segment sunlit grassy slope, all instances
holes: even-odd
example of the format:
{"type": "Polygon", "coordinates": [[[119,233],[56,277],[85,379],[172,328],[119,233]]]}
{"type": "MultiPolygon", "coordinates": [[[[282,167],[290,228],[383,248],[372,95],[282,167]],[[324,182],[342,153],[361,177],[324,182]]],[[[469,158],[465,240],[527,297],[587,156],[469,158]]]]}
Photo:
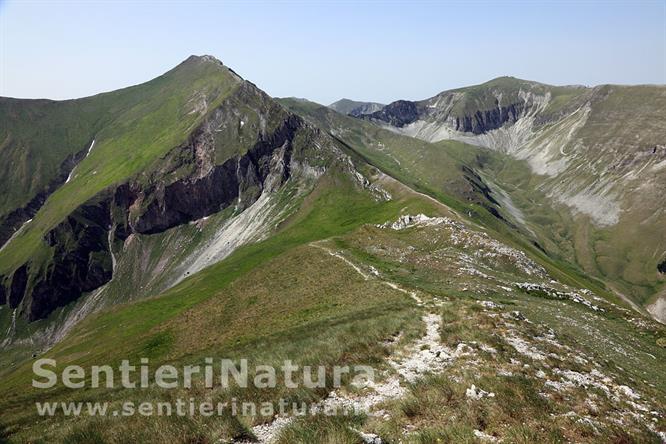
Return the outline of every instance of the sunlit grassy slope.
{"type": "MultiPolygon", "coordinates": [[[[368,429],[398,440],[406,423],[418,423],[418,433],[409,442],[472,437],[477,427],[500,436],[525,436],[523,443],[533,439],[563,440],[567,436],[583,442],[614,436],[621,432],[606,427],[600,436],[583,427],[573,429],[564,414],[570,407],[581,408],[581,391],[575,389],[571,402],[544,399],[538,395],[541,383],[535,374],[558,365],[585,373],[591,366],[560,361],[534,363],[505,344],[497,332],[531,338],[553,329],[562,344],[575,344],[576,353],[601,361],[605,371],[622,381],[641,377],[646,383],[631,382],[653,401],[665,390],[657,379],[664,352],[655,342],[660,330],[633,330],[629,313],[603,302],[608,312],[599,314],[577,303],[551,300],[496,286],[495,278],[516,282],[532,278],[510,261],[484,256],[473,265],[494,277],[463,272],[458,260],[475,251],[473,245],[466,247],[466,237],[486,239],[479,228],[460,232],[455,240],[440,233],[439,228],[413,228],[399,232],[375,226],[409,213],[458,218],[451,210],[389,179],[376,175],[372,181],[393,195],[390,201],[377,200],[342,172],[330,171],[275,236],[259,243],[242,247],[226,260],[208,268],[161,295],[115,307],[84,320],[64,341],[40,357],[53,357],[61,365],[118,364],[121,359],[150,358],[151,365],[203,363],[204,357],[246,358],[255,363],[280,365],[285,358],[302,365],[368,364],[390,372],[384,359],[392,347],[401,347],[423,334],[420,316],[427,308],[419,307],[406,293],[385,284],[390,282],[414,292],[427,304],[438,301],[435,310],[443,315],[444,343],[454,348],[461,340],[469,344],[490,344],[498,353],[481,352],[459,360],[449,371],[452,378],[429,378],[411,386],[408,396],[386,404],[392,419],[385,422],[363,417],[304,418],[283,431],[279,442],[307,443],[326,438],[335,442],[360,442],[356,429],[368,429]],[[485,315],[476,299],[489,299],[506,307],[503,311],[519,310],[539,323],[502,321],[485,315]],[[465,401],[465,389],[474,382],[498,394],[486,407],[465,401]],[[493,377],[498,369],[516,372],[514,376],[493,377]],[[433,396],[447,400],[434,410],[433,396]],[[657,360],[645,363],[640,359],[648,352],[657,360]],[[605,345],[596,340],[597,334],[610,339],[605,345]],[[454,416],[464,407],[468,413],[454,416]]],[[[38,391],[29,387],[31,375],[28,363],[0,381],[3,432],[11,442],[121,442],[129,440],[147,442],[227,441],[252,436],[251,426],[273,420],[262,416],[115,418],[36,418],[33,402],[51,400],[109,400],[115,407],[126,401],[167,401],[180,397],[200,399],[274,401],[284,396],[294,402],[313,402],[326,396],[330,389],[287,389],[280,385],[276,390],[205,389],[198,378],[193,388],[164,391],[154,387],[141,390],[107,390],[103,389],[38,391]]],[[[633,424],[622,436],[651,438],[649,432],[633,424]]],[[[603,398],[596,400],[599,409],[614,408],[603,398]]]]}
{"type": "MultiPolygon", "coordinates": [[[[385,310],[379,307],[396,303],[395,294],[376,287],[353,290],[345,276],[330,274],[326,286],[318,268],[298,277],[295,269],[303,270],[301,263],[328,256],[320,250],[302,246],[313,241],[353,230],[361,224],[370,222],[379,223],[395,217],[403,210],[416,213],[437,211],[434,204],[398,190],[394,199],[388,202],[378,201],[366,192],[361,192],[348,176],[338,172],[331,172],[302,204],[302,209],[286,222],[277,235],[259,243],[243,247],[226,260],[197,274],[161,295],[134,303],[117,306],[85,320],[73,330],[67,338],[46,354],[64,362],[76,362],[84,365],[102,362],[116,363],[131,357],[148,356],[158,362],[183,359],[187,356],[230,349],[240,344],[254,344],[258,340],[266,341],[280,337],[279,331],[300,331],[308,325],[336,323],[335,319],[353,319],[358,316],[380,315],[385,310]],[[268,267],[284,280],[291,273],[296,280],[288,279],[289,285],[283,294],[272,286],[270,275],[253,282],[256,271],[268,267]],[[251,293],[242,290],[248,286],[237,281],[245,276],[256,285],[251,293]],[[365,297],[367,304],[358,304],[353,301],[365,297]],[[268,293],[261,287],[272,289],[268,293]],[[278,302],[271,298],[284,298],[278,302]]],[[[2,393],[14,393],[9,404],[20,411],[25,407],[23,394],[31,377],[28,363],[5,377],[2,383],[2,393]]]]}

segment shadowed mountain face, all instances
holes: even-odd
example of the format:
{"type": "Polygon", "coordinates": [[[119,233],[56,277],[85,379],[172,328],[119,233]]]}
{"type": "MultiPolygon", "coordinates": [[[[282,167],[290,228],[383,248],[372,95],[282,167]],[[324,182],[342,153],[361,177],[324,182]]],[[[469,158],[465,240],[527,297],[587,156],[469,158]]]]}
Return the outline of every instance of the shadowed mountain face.
{"type": "MultiPolygon", "coordinates": [[[[415,102],[397,101],[380,110],[359,117],[398,133],[435,143],[445,140],[457,140],[504,154],[527,167],[525,174],[515,174],[517,166],[502,165],[504,172],[487,170],[498,188],[524,203],[521,211],[536,214],[528,223],[540,228],[546,220],[550,225],[542,234],[541,242],[551,244],[568,260],[575,261],[589,273],[611,280],[617,291],[648,307],[653,307],[665,280],[658,269],[666,249],[665,215],[662,210],[666,205],[662,191],[666,186],[664,171],[666,167],[666,86],[622,86],[608,85],[591,88],[572,86],[558,87],[505,77],[480,85],[443,92],[429,99],[415,102]],[[543,204],[567,215],[550,220],[536,209],[543,204]]],[[[666,316],[652,309],[656,316],[666,316]]]]}
{"type": "MultiPolygon", "coordinates": [[[[666,303],[655,298],[666,275],[662,224],[663,87],[555,87],[508,78],[444,93],[422,102],[400,101],[387,105],[341,100],[328,108],[302,99],[273,99],[211,56],[191,57],[164,75],[132,88],[65,102],[0,99],[0,150],[10,166],[0,173],[0,241],[0,442],[42,442],[413,442],[493,440],[543,442],[655,442],[665,433],[664,328],[645,314],[644,305],[658,315],[666,303]],[[280,366],[287,360],[308,367],[369,365],[377,369],[378,381],[363,388],[345,376],[342,387],[282,387],[242,391],[244,400],[267,404],[283,400],[369,409],[369,415],[223,415],[197,418],[133,417],[125,421],[101,417],[38,416],[34,402],[112,398],[112,406],[138,395],[148,402],[199,398],[203,375],[195,375],[193,385],[164,392],[156,386],[137,392],[126,388],[40,391],[30,384],[35,357],[88,367],[147,357],[151,366],[202,363],[208,357],[249,358],[253,364],[280,366]]],[[[215,386],[202,392],[206,398],[233,403],[240,391],[215,386]]]]}

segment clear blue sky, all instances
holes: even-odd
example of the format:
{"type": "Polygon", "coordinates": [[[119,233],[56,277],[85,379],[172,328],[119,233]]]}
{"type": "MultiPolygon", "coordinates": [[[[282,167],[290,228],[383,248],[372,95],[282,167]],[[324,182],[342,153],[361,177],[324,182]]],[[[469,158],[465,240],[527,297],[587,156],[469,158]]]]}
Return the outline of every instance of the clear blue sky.
{"type": "Polygon", "coordinates": [[[212,54],[273,96],[299,96],[326,104],[342,97],[387,102],[400,98],[413,99],[427,98],[442,90],[479,83],[504,74],[553,84],[666,83],[666,0],[641,1],[495,2],[486,1],[440,2],[224,2],[202,1],[163,2],[59,1],[38,2],[0,0],[0,96],[67,98],[85,96],[146,81],[171,68],[191,54],[212,54]]]}

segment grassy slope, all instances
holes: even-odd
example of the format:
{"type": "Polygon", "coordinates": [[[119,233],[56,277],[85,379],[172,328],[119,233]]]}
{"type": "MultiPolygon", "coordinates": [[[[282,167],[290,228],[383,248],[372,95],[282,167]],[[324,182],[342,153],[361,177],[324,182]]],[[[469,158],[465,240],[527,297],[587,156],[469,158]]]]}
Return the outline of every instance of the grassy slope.
{"type": "MultiPolygon", "coordinates": [[[[96,142],[91,154],[80,163],[72,180],[53,193],[31,223],[0,253],[0,274],[9,272],[35,254],[45,233],[78,206],[105,188],[137,174],[144,170],[169,150],[184,142],[192,130],[205,116],[197,107],[203,99],[208,103],[202,110],[212,109],[231,93],[239,83],[236,77],[227,69],[218,64],[198,58],[190,58],[174,69],[148,83],[61,105],[74,108],[75,115],[86,112],[87,106],[105,110],[104,118],[96,123],[94,137],[96,142]]],[[[91,139],[87,132],[78,138],[91,139]]],[[[34,125],[42,125],[42,120],[36,119],[34,125]]],[[[28,142],[37,144],[39,140],[28,142]]],[[[39,155],[37,150],[33,156],[39,155]]]]}
{"type": "Polygon", "coordinates": [[[342,114],[348,114],[354,109],[364,105],[373,105],[382,106],[384,105],[374,102],[365,102],[355,101],[347,99],[341,99],[329,105],[330,108],[342,114]]]}
{"type": "MultiPolygon", "coordinates": [[[[486,298],[510,306],[514,306],[529,317],[556,330],[569,341],[578,342],[603,360],[620,365],[634,378],[656,385],[660,391],[666,392],[666,383],[659,378],[660,367],[666,357],[666,351],[655,342],[666,330],[655,323],[649,323],[653,329],[637,328],[633,321],[635,313],[608,303],[597,301],[607,312],[595,312],[576,303],[565,303],[503,288],[497,284],[505,280],[504,287],[512,288],[512,283],[525,281],[534,282],[539,280],[535,276],[527,275],[508,261],[487,259],[483,248],[477,248],[471,242],[451,247],[451,239],[433,229],[409,230],[389,233],[368,227],[342,237],[337,243],[361,262],[369,263],[392,280],[408,288],[417,288],[429,294],[464,299],[486,298]],[[456,254],[459,249],[474,259],[474,267],[493,278],[484,278],[480,274],[463,272],[467,266],[456,254]],[[643,359],[654,354],[660,358],[643,359]]],[[[458,238],[467,234],[463,231],[458,238]]]]}
{"type": "MultiPolygon", "coordinates": [[[[450,284],[474,286],[481,280],[430,269],[425,255],[441,250],[432,233],[409,230],[397,233],[362,224],[390,221],[400,213],[437,215],[447,212],[426,197],[383,183],[395,200],[381,203],[362,193],[343,176],[331,175],[303,202],[301,211],[286,223],[274,238],[241,248],[228,259],[201,272],[158,297],[113,308],[83,321],[66,340],[44,355],[56,358],[61,366],[74,362],[86,366],[148,356],[153,368],[162,363],[183,364],[200,363],[205,356],[250,358],[250,362],[277,363],[286,358],[302,364],[326,364],[367,363],[383,369],[384,340],[402,330],[402,344],[421,334],[418,312],[411,299],[373,279],[367,280],[343,262],[312,245],[313,240],[334,237],[323,245],[337,250],[365,269],[371,265],[405,288],[413,288],[426,300],[434,296],[444,299],[445,343],[454,348],[459,341],[488,343],[501,352],[496,356],[481,354],[477,362],[462,360],[447,372],[455,378],[431,378],[412,387],[408,398],[387,404],[394,417],[389,422],[368,421],[364,427],[398,440],[405,425],[418,423],[421,435],[408,442],[430,442],[437,439],[469,439],[475,427],[525,442],[536,439],[564,440],[563,436],[587,443],[599,438],[584,427],[572,427],[567,418],[551,418],[549,414],[563,415],[571,402],[584,404],[582,389],[563,405],[540,398],[537,370],[551,371],[537,363],[513,377],[496,377],[497,368],[519,369],[512,359],[525,360],[495,336],[505,326],[484,316],[475,300],[480,297],[504,304],[508,310],[519,309],[539,325],[517,324],[514,334],[537,336],[547,327],[555,329],[560,341],[607,363],[607,372],[621,378],[636,377],[657,382],[657,387],[634,381],[654,401],[665,388],[659,380],[659,365],[665,353],[654,344],[655,332],[636,334],[621,315],[590,317],[590,311],[578,304],[551,301],[518,293],[511,294],[463,292],[450,284]],[[481,384],[498,395],[488,408],[465,402],[464,391],[472,383],[481,384]],[[659,357],[654,365],[644,366],[640,358],[646,351],[659,357]],[[391,256],[404,251],[404,244],[418,249],[405,260],[391,256]],[[631,350],[617,349],[617,341],[633,341],[631,350]],[[600,343],[597,334],[611,339],[611,343],[600,343]]],[[[87,390],[72,392],[63,389],[39,393],[29,388],[30,372],[27,366],[3,378],[0,389],[4,394],[2,426],[12,441],[121,442],[129,440],[148,442],[230,439],[249,435],[248,426],[268,420],[264,417],[124,418],[36,418],[32,403],[47,400],[109,400],[116,406],[125,401],[164,401],[178,397],[226,400],[233,398],[270,401],[286,396],[294,402],[319,400],[329,390],[206,390],[196,384],[193,389],[164,392],[154,388],[136,391],[87,390]]],[[[319,439],[355,443],[359,439],[346,426],[361,427],[364,418],[314,418],[299,421],[284,432],[281,442],[311,442],[319,439]]],[[[626,436],[644,436],[634,429],[624,432],[626,436]]],[[[604,437],[614,437],[618,430],[604,430],[604,437]]],[[[600,408],[613,409],[602,400],[597,402],[600,408]]],[[[501,276],[516,274],[507,267],[501,276]]],[[[574,369],[584,372],[588,367],[578,365],[574,369]]]]}
{"type": "Polygon", "coordinates": [[[90,145],[104,112],[98,101],[87,99],[58,102],[46,100],[24,100],[0,98],[0,151],[8,167],[0,170],[0,188],[5,191],[0,198],[0,215],[4,215],[16,208],[24,206],[34,196],[45,188],[58,175],[58,167],[68,156],[85,149],[90,145]]]}
{"type": "MultiPolygon", "coordinates": [[[[396,302],[396,295],[404,302],[404,294],[376,289],[372,293],[348,293],[344,288],[348,278],[332,272],[321,250],[311,247],[299,247],[309,242],[350,231],[364,223],[373,222],[378,223],[396,217],[400,211],[438,213],[432,203],[413,196],[396,194],[396,199],[389,202],[379,202],[357,189],[345,175],[332,174],[326,177],[314,192],[303,202],[301,211],[289,220],[277,235],[259,243],[242,247],[226,260],[195,275],[158,297],[118,306],[84,320],[66,339],[46,354],[64,364],[76,362],[82,365],[117,362],[121,359],[148,356],[155,362],[172,361],[207,353],[219,353],[238,347],[248,350],[260,343],[274,344],[281,336],[275,331],[300,332],[312,326],[318,328],[342,323],[373,322],[373,316],[386,317],[385,309],[396,302]],[[294,282],[293,277],[303,270],[301,264],[317,260],[330,276],[327,284],[319,288],[315,277],[324,271],[313,270],[294,282]],[[270,287],[276,291],[286,291],[283,296],[268,292],[263,285],[274,278],[287,280],[286,288],[270,287]],[[376,293],[365,305],[350,302],[376,293]],[[226,328],[223,336],[212,335],[209,330],[222,327],[226,328]],[[267,267],[272,275],[257,280],[256,276],[267,267]],[[281,317],[275,317],[270,307],[281,310],[281,317]],[[281,303],[270,301],[275,297],[284,297],[281,303]],[[249,316],[257,317],[253,322],[245,322],[249,316]],[[240,289],[253,287],[252,293],[240,289]]],[[[31,376],[27,363],[3,379],[0,390],[7,395],[5,406],[12,423],[4,425],[10,429],[33,421],[31,412],[24,409],[34,393],[26,393],[31,376]]],[[[399,318],[402,310],[389,309],[399,318]]],[[[62,398],[64,392],[55,392],[53,396],[62,398]]],[[[362,292],[373,290],[363,285],[362,292]]]]}
{"type": "Polygon", "coordinates": [[[590,120],[578,135],[589,148],[589,160],[612,166],[613,170],[607,173],[618,185],[623,210],[619,223],[602,230],[591,230],[588,244],[583,244],[580,249],[594,260],[600,274],[614,281],[621,291],[631,295],[640,303],[644,303],[663,287],[666,277],[657,272],[656,267],[663,257],[666,246],[666,233],[663,229],[664,217],[662,210],[665,203],[663,190],[666,185],[663,170],[643,169],[642,166],[649,162],[651,157],[662,156],[652,162],[652,166],[666,158],[663,149],[652,155],[653,147],[663,144],[666,127],[663,116],[666,111],[666,88],[662,86],[612,86],[601,87],[598,94],[604,98],[593,103],[590,120]],[[643,172],[635,175],[638,180],[624,180],[624,175],[630,170],[643,172]]]}
{"type": "MultiPolygon", "coordinates": [[[[351,148],[356,154],[361,156],[369,163],[399,180],[421,191],[425,189],[436,194],[438,199],[455,209],[464,210],[465,206],[461,205],[467,185],[464,181],[460,161],[445,150],[433,150],[431,144],[420,140],[396,134],[365,121],[342,115],[316,103],[290,99],[280,99],[281,103],[292,111],[302,116],[328,131],[351,148]],[[423,168],[436,168],[436,174],[424,174],[423,168]]],[[[450,146],[464,150],[467,145],[452,141],[450,146]]]]}
{"type": "MultiPolygon", "coordinates": [[[[644,400],[655,402],[658,409],[664,409],[662,399],[666,388],[660,375],[666,352],[658,342],[666,331],[655,323],[650,327],[635,325],[634,313],[605,304],[606,313],[595,312],[579,304],[545,299],[499,287],[495,279],[523,279],[519,271],[489,263],[481,270],[492,275],[489,279],[474,273],[459,273],[455,250],[437,228],[415,228],[394,232],[373,227],[364,227],[336,240],[339,249],[356,263],[372,267],[404,288],[414,289],[422,300],[437,298],[445,303],[436,305],[443,318],[443,342],[454,350],[461,342],[477,347],[480,343],[491,345],[453,362],[441,376],[433,376],[409,386],[406,397],[379,406],[391,416],[380,415],[369,419],[364,426],[389,442],[474,442],[474,430],[480,430],[510,442],[659,442],[657,437],[646,429],[647,418],[639,417],[635,423],[618,427],[611,418],[632,404],[625,399],[610,400],[602,390],[582,386],[564,390],[549,388],[545,381],[558,381],[558,371],[563,370],[585,374],[597,368],[621,384],[628,384],[642,393],[644,400]],[[543,361],[528,358],[506,343],[504,337],[523,337],[532,347],[554,353],[543,361]],[[496,395],[492,398],[476,402],[467,399],[466,390],[473,384],[496,395]],[[478,299],[490,300],[499,305],[489,310],[479,307],[478,299]],[[507,314],[516,310],[528,317],[529,323],[507,314]],[[550,334],[557,339],[549,342],[542,338],[550,334]]],[[[324,441],[334,436],[342,442],[359,442],[357,437],[349,436],[348,426],[358,430],[363,421],[356,418],[329,418],[319,416],[300,420],[282,433],[279,443],[324,441]]],[[[474,258],[477,268],[481,266],[489,256],[482,254],[474,258]]]]}

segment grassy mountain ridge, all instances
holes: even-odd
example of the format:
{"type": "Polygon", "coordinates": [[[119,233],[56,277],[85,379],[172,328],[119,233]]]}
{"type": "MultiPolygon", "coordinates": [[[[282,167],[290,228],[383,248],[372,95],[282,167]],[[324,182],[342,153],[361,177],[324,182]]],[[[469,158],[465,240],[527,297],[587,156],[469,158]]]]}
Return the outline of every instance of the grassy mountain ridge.
{"type": "MultiPolygon", "coordinates": [[[[288,113],[252,84],[241,80],[215,60],[205,57],[189,59],[167,75],[161,87],[175,91],[161,98],[168,104],[146,114],[138,122],[150,122],[173,106],[183,107],[172,116],[186,115],[191,120],[178,118],[173,128],[166,126],[150,137],[148,144],[125,155],[112,149],[117,140],[113,139],[106,144],[103,136],[98,136],[94,149],[76,168],[71,180],[52,194],[34,218],[2,251],[0,259],[4,276],[1,295],[12,311],[1,317],[9,338],[16,342],[49,343],[48,337],[35,337],[34,326],[25,325],[25,319],[33,322],[48,317],[62,306],[67,312],[57,311],[55,322],[67,325],[93,308],[87,302],[78,305],[80,294],[93,292],[96,305],[127,299],[123,289],[141,287],[140,294],[173,285],[175,278],[153,280],[167,268],[178,266],[184,274],[199,270],[209,259],[194,261],[200,247],[207,242],[223,242],[224,228],[235,229],[237,216],[261,198],[263,221],[227,243],[227,254],[238,244],[263,235],[276,217],[284,217],[289,206],[276,207],[280,200],[267,195],[293,177],[292,191],[284,193],[294,199],[307,191],[323,166],[335,161],[335,150],[327,140],[319,141],[315,129],[305,127],[300,119],[288,113]],[[200,226],[209,226],[205,237],[193,232],[184,236],[172,236],[172,243],[141,242],[141,235],[155,234],[219,212],[228,207],[226,214],[200,226]],[[207,87],[189,97],[174,84],[174,79],[186,82],[188,88],[207,87]],[[114,279],[117,269],[128,272],[100,294],[96,289],[114,279]],[[163,138],[163,134],[174,134],[181,130],[183,142],[163,138]],[[123,260],[124,253],[137,255],[138,264],[123,260]],[[186,237],[190,246],[183,256],[182,243],[186,237]],[[169,105],[179,97],[187,99],[184,103],[169,105]],[[160,259],[156,263],[147,259],[151,255],[160,259]],[[214,96],[204,95],[209,89],[214,96]],[[211,188],[220,190],[210,195],[211,188]],[[139,269],[142,273],[130,278],[139,269]]],[[[136,134],[137,123],[128,123],[120,140],[130,137],[137,143],[142,141],[136,134]]],[[[56,338],[62,333],[53,332],[50,324],[40,327],[56,338]]],[[[147,101],[142,107],[156,106],[147,101]]]]}
{"type": "MultiPolygon", "coordinates": [[[[106,187],[71,211],[62,222],[50,226],[42,233],[32,223],[3,250],[6,268],[11,271],[4,278],[3,293],[8,310],[0,311],[0,322],[6,332],[3,347],[17,352],[7,356],[7,363],[49,347],[89,314],[119,303],[161,293],[191,275],[224,258],[241,245],[265,238],[302,203],[324,173],[331,169],[360,180],[350,160],[340,149],[338,142],[287,111],[251,83],[238,81],[233,90],[217,103],[186,103],[185,109],[194,104],[202,119],[188,134],[185,142],[167,149],[126,182],[106,187]],[[22,250],[22,257],[14,253],[29,244],[31,234],[35,246],[32,252],[22,250]]],[[[33,222],[43,219],[53,224],[54,210],[66,213],[67,207],[50,207],[61,198],[77,198],[67,191],[83,176],[91,180],[102,176],[109,164],[96,163],[98,169],[88,174],[82,162],[69,183],[52,195],[33,222]]],[[[185,62],[201,69],[225,69],[215,60],[196,58],[185,62]]],[[[86,160],[94,159],[101,148],[94,149],[86,160]]],[[[85,192],[92,194],[96,189],[92,187],[85,192]]]]}
{"type": "MultiPolygon", "coordinates": [[[[87,254],[77,270],[89,272],[96,263],[109,279],[37,321],[15,315],[27,306],[0,306],[0,330],[12,333],[2,344],[0,440],[15,442],[340,442],[361,443],[369,432],[388,442],[480,441],[491,438],[514,442],[657,442],[664,429],[664,327],[627,309],[598,281],[567,261],[566,253],[549,254],[541,244],[552,209],[538,213],[548,196],[529,193],[524,181],[534,180],[526,161],[458,141],[428,142],[396,133],[305,100],[273,99],[208,57],[190,58],[172,72],[185,84],[165,82],[160,104],[143,103],[130,123],[118,118],[112,129],[119,131],[78,164],[70,182],[51,195],[31,224],[0,253],[0,266],[7,270],[22,262],[15,257],[34,235],[36,248],[24,255],[31,267],[42,259],[46,278],[72,258],[87,254]],[[201,364],[205,357],[249,358],[253,363],[278,365],[286,358],[303,365],[371,365],[382,372],[374,387],[357,387],[345,378],[343,387],[254,389],[204,387],[202,377],[195,377],[194,387],[164,391],[152,384],[146,389],[39,390],[30,386],[32,361],[37,357],[55,358],[59,364],[100,365],[149,357],[152,366],[201,364]],[[369,403],[376,415],[285,417],[225,414],[212,417],[39,417],[34,402],[108,400],[114,410],[127,401],[169,402],[179,397],[217,400],[278,401],[369,403]],[[156,140],[140,131],[137,120],[151,129],[165,118],[156,140]],[[133,140],[133,150],[116,142],[133,140]]],[[[59,282],[44,280],[53,294],[59,282]]]]}
{"type": "MultiPolygon", "coordinates": [[[[433,262],[434,258],[420,249],[435,251],[450,242],[443,238],[432,246],[438,228],[410,228],[398,236],[389,229],[380,229],[367,222],[382,223],[404,213],[454,214],[428,199],[418,195],[395,182],[381,181],[381,186],[393,195],[391,201],[378,201],[358,189],[346,176],[332,175],[324,179],[298,212],[274,238],[241,248],[224,261],[189,278],[163,295],[117,307],[84,320],[66,339],[45,355],[64,363],[78,363],[84,365],[149,354],[152,363],[198,362],[200,356],[249,356],[260,361],[293,355],[295,350],[315,350],[302,356],[300,363],[325,362],[381,362],[381,339],[405,330],[405,340],[418,335],[417,315],[422,309],[401,292],[381,284],[386,278],[403,288],[414,288],[420,299],[454,301],[445,304],[451,324],[447,341],[472,340],[469,330],[457,319],[470,311],[485,320],[474,299],[493,284],[481,277],[471,278],[465,274],[451,282],[441,279],[452,275],[433,270],[441,266],[457,266],[449,260],[433,262]],[[387,247],[397,242],[419,247],[408,260],[417,266],[406,273],[405,265],[392,256],[402,250],[387,247]],[[363,270],[377,269],[381,278],[366,279],[346,263],[327,253],[327,249],[338,252],[363,270]],[[209,331],[222,328],[220,335],[209,336],[209,331]],[[276,291],[286,300],[272,301],[276,291]],[[354,303],[339,298],[359,296],[354,303]],[[316,241],[329,238],[324,244],[316,241]]],[[[252,434],[252,425],[266,422],[266,417],[244,418],[231,417],[221,420],[182,420],[173,424],[159,418],[157,427],[144,419],[124,421],[87,419],[77,424],[65,418],[50,419],[48,424],[59,425],[46,435],[55,440],[85,440],[94,435],[107,442],[130,437],[154,442],[165,439],[181,440],[193,435],[230,440],[252,434]]],[[[4,431],[13,439],[33,439],[45,430],[24,405],[45,395],[23,391],[28,375],[20,369],[3,378],[2,391],[6,393],[4,431]]],[[[591,310],[576,303],[544,302],[540,297],[518,294],[493,295],[484,295],[536,316],[546,304],[554,304],[552,310],[565,309],[569,319],[585,322],[591,310]]],[[[637,357],[644,349],[662,359],[663,350],[655,347],[651,335],[635,343],[637,357]]],[[[542,418],[541,424],[558,437],[569,423],[542,418]]],[[[265,393],[216,391],[216,397],[240,396],[267,400],[265,393]]],[[[512,434],[511,427],[495,418],[485,426],[501,434],[512,434]]],[[[562,343],[569,343],[556,317],[545,317],[562,343]]],[[[623,316],[614,314],[604,321],[610,329],[626,328],[623,316]]],[[[316,399],[327,394],[298,390],[289,394],[294,399],[316,399]]],[[[512,261],[501,260],[504,278],[519,272],[512,261]]],[[[151,389],[136,399],[164,400],[164,394],[151,389]]],[[[77,395],[54,391],[45,399],[77,399],[77,395]]],[[[371,420],[371,428],[385,436],[399,436],[371,420]]],[[[298,427],[309,427],[307,418],[283,433],[306,433],[298,427]]],[[[319,433],[347,433],[332,426],[319,425],[319,433]]],[[[626,436],[651,436],[649,431],[640,432],[630,425],[626,436]]],[[[107,398],[111,395],[103,391],[90,391],[85,396],[107,398]]],[[[121,392],[111,397],[116,403],[134,394],[121,392]]],[[[529,409],[532,401],[513,401],[511,405],[529,409]]],[[[498,387],[506,389],[516,382],[497,380],[498,387]]],[[[505,348],[502,353],[521,360],[527,359],[505,348]]],[[[618,433],[604,424],[602,437],[618,433]]],[[[580,439],[589,433],[584,429],[570,432],[580,439]]],[[[640,361],[625,372],[643,371],[640,361]]],[[[585,352],[602,353],[585,342],[585,352]]],[[[607,371],[621,372],[610,363],[607,371]]],[[[605,348],[607,353],[615,353],[615,346],[605,348]]],[[[522,335],[526,324],[515,327],[522,335]]],[[[309,438],[292,438],[297,442],[307,442],[309,438]]],[[[438,436],[449,432],[430,430],[438,436]]],[[[473,339],[488,341],[482,334],[473,339]]],[[[607,408],[603,398],[597,402],[607,408]]],[[[641,390],[655,390],[647,385],[641,390]]],[[[501,398],[498,405],[510,400],[501,398]]],[[[537,402],[533,408],[544,408],[537,402]]]]}

